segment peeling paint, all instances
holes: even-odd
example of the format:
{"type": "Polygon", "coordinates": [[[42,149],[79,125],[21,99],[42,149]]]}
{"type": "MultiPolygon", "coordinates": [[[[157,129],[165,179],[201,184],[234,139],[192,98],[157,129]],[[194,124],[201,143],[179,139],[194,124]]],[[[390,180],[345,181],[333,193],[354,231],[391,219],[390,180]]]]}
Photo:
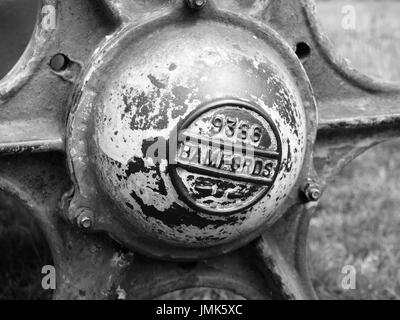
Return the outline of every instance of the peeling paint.
{"type": "MultiPolygon", "coordinates": [[[[170,25],[151,34],[142,34],[140,38],[134,38],[122,45],[130,49],[114,52],[111,60],[106,54],[99,60],[100,66],[96,73],[102,77],[106,74],[105,86],[94,100],[94,130],[93,137],[95,156],[94,161],[99,184],[123,213],[121,217],[150,237],[175,245],[202,247],[226,243],[250,233],[273,218],[277,209],[285,200],[296,182],[302,166],[307,142],[306,117],[300,96],[293,80],[276,52],[260,38],[239,27],[230,27],[211,21],[205,23],[201,32],[191,24],[181,28],[176,24],[170,25]],[[247,161],[243,163],[243,175],[237,172],[230,178],[210,177],[208,173],[199,173],[181,168],[177,169],[178,175],[191,196],[201,207],[192,206],[176,185],[177,179],[172,175],[173,167],[178,159],[179,126],[203,105],[221,99],[235,99],[258,107],[261,113],[226,108],[226,115],[237,113],[242,124],[248,120],[251,128],[255,125],[262,128],[264,146],[256,141],[252,147],[275,155],[275,159],[266,164],[275,178],[254,180],[251,175],[241,182],[236,178],[255,172],[247,161]],[[101,62],[113,60],[113,68],[101,67],[101,62]]],[[[213,129],[210,125],[216,113],[203,114],[201,121],[194,121],[190,132],[204,138],[213,129]]],[[[233,144],[244,143],[239,138],[230,139],[233,144]]],[[[227,139],[221,135],[213,134],[213,139],[227,139]]],[[[87,76],[88,86],[94,85],[87,76]]]]}

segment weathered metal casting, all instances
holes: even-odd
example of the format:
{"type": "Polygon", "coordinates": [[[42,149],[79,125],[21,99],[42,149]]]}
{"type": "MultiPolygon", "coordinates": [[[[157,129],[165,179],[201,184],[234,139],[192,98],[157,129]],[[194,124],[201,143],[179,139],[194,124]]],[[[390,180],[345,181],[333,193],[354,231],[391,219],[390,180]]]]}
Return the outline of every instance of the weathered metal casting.
{"type": "Polygon", "coordinates": [[[26,52],[14,68],[0,83],[0,178],[1,190],[19,198],[39,221],[49,241],[57,271],[56,299],[147,299],[185,288],[207,287],[225,289],[247,299],[314,299],[315,295],[308,275],[307,254],[307,229],[321,195],[327,184],[346,164],[368,148],[399,135],[400,87],[382,83],[359,74],[333,53],[332,47],[318,29],[312,1],[276,0],[211,0],[207,1],[117,0],[41,0],[41,8],[52,5],[56,10],[57,28],[47,28],[40,9],[35,31],[26,52]]]}

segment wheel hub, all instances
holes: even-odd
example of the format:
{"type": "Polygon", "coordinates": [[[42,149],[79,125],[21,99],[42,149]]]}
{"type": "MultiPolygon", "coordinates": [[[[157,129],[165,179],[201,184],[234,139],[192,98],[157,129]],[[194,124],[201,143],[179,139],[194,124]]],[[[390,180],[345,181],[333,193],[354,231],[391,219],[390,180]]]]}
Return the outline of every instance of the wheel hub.
{"type": "MultiPolygon", "coordinates": [[[[93,193],[103,194],[106,209],[101,205],[101,212],[108,211],[109,218],[114,221],[111,233],[116,239],[135,238],[139,234],[141,239],[146,238],[172,246],[187,248],[207,248],[251,239],[262,226],[267,228],[283,214],[278,210],[290,195],[301,174],[308,145],[308,123],[303,100],[285,60],[280,56],[274,42],[282,46],[274,35],[244,28],[239,21],[224,23],[215,19],[189,18],[172,21],[158,20],[120,33],[118,37],[109,42],[95,59],[85,78],[81,95],[76,104],[81,113],[71,124],[72,132],[81,126],[75,121],[85,115],[89,117],[82,131],[87,143],[84,151],[90,161],[84,161],[83,165],[88,174],[82,176],[80,189],[88,189],[88,199],[83,201],[82,193],[75,201],[77,208],[87,201],[93,206],[93,193]],[[90,88],[102,88],[98,94],[89,96],[90,88]]],[[[110,232],[110,224],[107,219],[98,220],[108,225],[104,228],[110,232]]],[[[307,101],[307,108],[314,102],[307,101]]]]}

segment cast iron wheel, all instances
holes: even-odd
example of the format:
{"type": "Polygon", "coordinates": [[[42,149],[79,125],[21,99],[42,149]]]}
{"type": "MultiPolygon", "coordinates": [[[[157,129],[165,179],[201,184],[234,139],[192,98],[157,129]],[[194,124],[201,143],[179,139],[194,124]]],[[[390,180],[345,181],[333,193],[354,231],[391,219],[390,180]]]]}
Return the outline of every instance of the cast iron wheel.
{"type": "MultiPolygon", "coordinates": [[[[211,0],[207,1],[117,0],[41,0],[35,31],[25,52],[13,69],[0,82],[0,189],[20,200],[37,219],[49,241],[57,273],[56,299],[151,299],[179,290],[204,287],[227,290],[247,299],[316,299],[309,276],[307,260],[307,233],[310,220],[327,185],[346,165],[363,152],[400,134],[400,87],[372,79],[350,68],[344,60],[335,55],[329,42],[320,32],[312,1],[277,0],[271,1],[211,0]],[[149,191],[149,176],[139,191],[133,188],[137,175],[151,172],[152,163],[138,168],[139,160],[131,157],[144,121],[154,130],[174,129],[200,140],[195,129],[200,120],[206,123],[209,113],[214,116],[213,124],[220,129],[224,120],[230,129],[230,114],[252,126],[255,151],[276,175],[269,180],[265,176],[254,178],[256,170],[227,173],[178,160],[177,168],[164,163],[165,171],[155,170],[158,180],[174,181],[164,191],[156,188],[149,191]],[[148,87],[140,101],[135,88],[123,96],[130,101],[125,106],[125,114],[132,120],[148,101],[139,127],[121,127],[131,140],[123,142],[130,158],[124,164],[124,153],[117,153],[116,144],[104,143],[109,130],[117,128],[125,119],[115,120],[112,94],[122,94],[123,85],[143,83],[134,71],[148,67],[148,85],[163,98],[167,94],[172,77],[153,77],[154,61],[165,62],[169,72],[193,69],[193,74],[185,73],[179,79],[187,84],[201,68],[196,63],[207,49],[212,56],[218,48],[214,69],[203,66],[213,80],[207,80],[204,73],[195,85],[208,92],[188,102],[188,96],[176,101],[178,94],[189,95],[196,91],[180,91],[169,100],[168,108],[154,113],[148,87]],[[221,204],[214,199],[206,201],[188,187],[189,179],[184,170],[192,174],[195,166],[204,179],[193,186],[214,193],[225,186],[212,187],[207,185],[209,177],[219,177],[222,182],[248,183],[256,187],[239,193],[236,200],[221,204]],[[168,214],[172,221],[160,216],[160,202],[155,203],[154,192],[176,199],[168,214]],[[185,47],[175,35],[181,35],[191,52],[176,63],[169,61],[169,52],[185,47]],[[156,129],[157,118],[171,111],[178,112],[176,124],[156,129]],[[261,87],[272,100],[282,90],[289,95],[274,106],[263,106],[261,87]],[[260,146],[257,130],[260,122],[273,140],[267,147],[260,146]],[[240,82],[217,82],[230,58],[229,77],[240,82]],[[276,77],[277,90],[269,92],[272,86],[257,70],[276,77]],[[119,181],[111,178],[120,168],[134,164],[119,181]],[[241,72],[233,73],[242,54],[252,65],[240,64],[241,72]],[[250,89],[243,79],[258,79],[250,89]],[[274,208],[266,198],[276,195],[274,208]],[[125,200],[129,191],[133,198],[132,203],[125,200]],[[230,44],[235,62],[226,49],[230,44]],[[202,48],[196,53],[196,40],[202,48]],[[131,70],[129,75],[124,75],[124,68],[131,70]],[[149,200],[143,194],[154,195],[149,200]]],[[[185,143],[178,134],[178,147],[185,143]]]]}

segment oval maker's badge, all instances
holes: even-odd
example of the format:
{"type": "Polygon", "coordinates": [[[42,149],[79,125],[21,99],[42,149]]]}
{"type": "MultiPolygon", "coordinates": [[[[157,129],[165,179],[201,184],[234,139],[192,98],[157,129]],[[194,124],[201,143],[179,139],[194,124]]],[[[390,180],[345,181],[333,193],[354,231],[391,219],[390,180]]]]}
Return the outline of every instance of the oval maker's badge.
{"type": "Polygon", "coordinates": [[[175,159],[170,164],[170,172],[172,181],[183,200],[193,209],[211,214],[218,215],[234,214],[250,207],[266,195],[275,181],[280,167],[282,156],[282,145],[276,126],[267,114],[260,108],[251,104],[237,100],[215,102],[201,107],[185,119],[178,129],[175,159]]]}

